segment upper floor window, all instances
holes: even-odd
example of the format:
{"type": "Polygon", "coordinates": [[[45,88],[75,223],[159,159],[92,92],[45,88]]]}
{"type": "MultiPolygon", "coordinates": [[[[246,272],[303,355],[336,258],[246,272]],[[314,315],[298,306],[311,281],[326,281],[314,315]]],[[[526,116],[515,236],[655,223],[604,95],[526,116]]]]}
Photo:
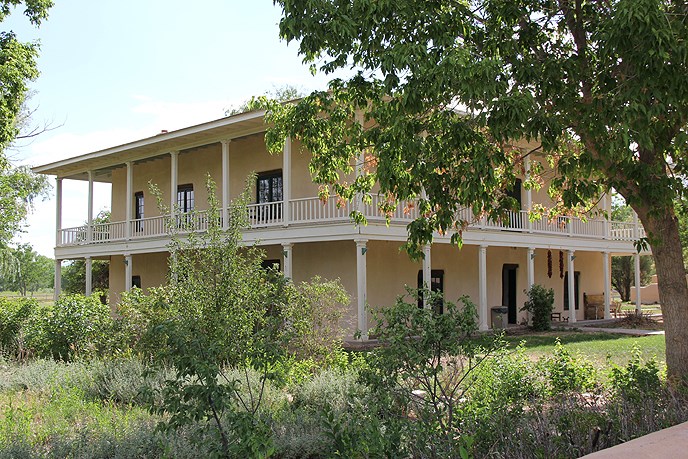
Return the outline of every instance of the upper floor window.
{"type": "Polygon", "coordinates": [[[144,195],[142,191],[140,191],[135,193],[134,198],[134,204],[135,218],[137,221],[135,225],[135,231],[142,231],[143,227],[143,222],[139,221],[144,218],[144,195]]]}
{"type": "Polygon", "coordinates": [[[279,202],[283,200],[283,191],[282,170],[275,170],[277,171],[272,171],[260,173],[257,178],[257,203],[279,202]]]}
{"type": "Polygon", "coordinates": [[[177,203],[179,212],[184,213],[193,211],[194,207],[194,195],[193,184],[187,184],[183,185],[179,185],[177,195],[177,203]]]}

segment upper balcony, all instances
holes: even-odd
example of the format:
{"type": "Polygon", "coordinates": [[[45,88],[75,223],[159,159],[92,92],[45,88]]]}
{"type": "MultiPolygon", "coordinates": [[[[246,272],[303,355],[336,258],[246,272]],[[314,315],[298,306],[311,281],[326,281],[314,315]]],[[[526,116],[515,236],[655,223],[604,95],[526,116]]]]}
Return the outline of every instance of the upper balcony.
{"type": "MultiPolygon", "coordinates": [[[[632,242],[646,236],[643,228],[638,223],[610,221],[600,218],[583,220],[575,217],[561,216],[552,220],[542,217],[531,222],[527,211],[510,212],[506,221],[491,221],[484,218],[476,219],[468,208],[459,213],[460,219],[470,222],[467,232],[479,231],[538,234],[594,240],[604,240],[632,242]]],[[[311,226],[325,227],[329,225],[351,223],[350,214],[357,204],[330,199],[325,202],[316,197],[289,200],[287,210],[282,201],[247,205],[249,231],[271,228],[297,228],[311,226]]],[[[165,215],[146,218],[79,226],[58,230],[58,247],[68,247],[165,238],[169,236],[170,216],[165,215]]],[[[208,216],[206,210],[174,215],[180,232],[202,232],[208,230],[208,216]]],[[[401,202],[390,217],[390,226],[406,226],[417,217],[417,209],[401,202]]],[[[372,203],[362,204],[362,213],[370,223],[385,224],[387,219],[378,211],[379,197],[373,196],[372,203]]]]}

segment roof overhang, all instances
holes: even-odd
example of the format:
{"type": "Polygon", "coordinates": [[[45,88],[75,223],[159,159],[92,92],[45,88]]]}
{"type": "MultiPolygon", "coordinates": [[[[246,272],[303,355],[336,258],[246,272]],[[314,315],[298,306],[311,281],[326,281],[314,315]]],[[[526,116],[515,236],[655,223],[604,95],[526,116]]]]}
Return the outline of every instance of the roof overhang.
{"type": "Polygon", "coordinates": [[[256,110],[235,115],[161,134],[109,148],[39,166],[33,167],[33,172],[41,174],[52,175],[57,177],[81,180],[88,180],[88,172],[92,170],[95,181],[106,182],[111,182],[111,171],[116,168],[121,167],[128,162],[136,162],[167,154],[173,151],[178,151],[210,144],[224,140],[230,140],[265,131],[264,110],[256,110]]]}

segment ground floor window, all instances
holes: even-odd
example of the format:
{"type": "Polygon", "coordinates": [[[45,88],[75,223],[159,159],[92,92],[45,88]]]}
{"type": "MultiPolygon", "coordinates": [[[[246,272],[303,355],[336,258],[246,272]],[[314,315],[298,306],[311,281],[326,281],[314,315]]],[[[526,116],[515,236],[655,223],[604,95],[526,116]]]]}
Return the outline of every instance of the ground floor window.
{"type": "MultiPolygon", "coordinates": [[[[574,275],[574,289],[575,309],[578,310],[579,308],[579,282],[580,272],[575,270],[574,275]]],[[[568,271],[564,275],[564,293],[563,298],[564,310],[569,310],[569,304],[568,271]]]]}
{"type": "Polygon", "coordinates": [[[264,269],[273,269],[277,271],[281,271],[281,261],[278,259],[266,259],[261,262],[261,267],[264,269]]]}
{"type": "Polygon", "coordinates": [[[136,275],[134,276],[132,276],[131,282],[132,288],[135,287],[140,289],[142,288],[141,277],[142,276],[136,275]]]}

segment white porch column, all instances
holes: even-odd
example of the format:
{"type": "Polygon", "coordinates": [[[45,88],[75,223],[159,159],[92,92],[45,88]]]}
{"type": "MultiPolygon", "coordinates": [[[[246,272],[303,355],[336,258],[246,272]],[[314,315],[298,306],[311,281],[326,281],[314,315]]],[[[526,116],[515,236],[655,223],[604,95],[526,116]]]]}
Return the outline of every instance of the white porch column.
{"type": "Polygon", "coordinates": [[[535,248],[529,247],[527,250],[527,279],[528,291],[533,286],[535,282],[534,277],[534,270],[535,248]]]}
{"type": "Polygon", "coordinates": [[[283,226],[288,226],[290,222],[290,211],[291,189],[291,153],[292,147],[291,138],[287,136],[283,149],[283,170],[282,174],[283,192],[283,208],[282,212],[283,226]]]}
{"type": "MultiPolygon", "coordinates": [[[[61,245],[62,241],[61,235],[62,217],[62,178],[57,177],[56,180],[56,247],[61,245]]],[[[57,259],[56,263],[60,261],[57,259]]]]}
{"type": "Polygon", "coordinates": [[[178,161],[179,151],[171,151],[170,154],[171,163],[170,174],[170,216],[173,217],[176,215],[178,187],[178,161]]]}
{"type": "Polygon", "coordinates": [[[85,257],[85,295],[87,296],[91,295],[92,291],[92,261],[91,257],[85,257]]]}
{"type": "MultiPolygon", "coordinates": [[[[430,290],[432,286],[431,271],[432,267],[431,260],[431,244],[426,244],[423,248],[423,255],[422,270],[423,288],[429,290],[430,290]]],[[[430,301],[428,292],[425,292],[423,298],[423,305],[426,310],[432,306],[430,301]]]]}
{"type": "Polygon", "coordinates": [[[569,322],[574,324],[577,320],[576,316],[575,301],[575,274],[574,267],[575,251],[571,250],[568,250],[567,253],[568,264],[567,268],[568,274],[568,292],[569,314],[569,322]]]}
{"type": "Polygon", "coordinates": [[[132,258],[131,254],[124,254],[125,272],[125,291],[129,292],[132,288],[132,275],[133,269],[132,262],[132,258]]]}
{"type": "Polygon", "coordinates": [[[636,314],[642,314],[641,299],[640,264],[640,256],[637,252],[634,255],[634,263],[635,267],[634,271],[635,277],[635,285],[636,307],[636,314]]]}
{"type": "Polygon", "coordinates": [[[609,252],[603,252],[603,265],[604,287],[604,319],[610,319],[611,317],[610,305],[611,299],[611,284],[610,267],[609,252]]]}
{"type": "MultiPolygon", "coordinates": [[[[525,191],[526,191],[526,209],[529,213],[532,209],[532,191],[528,186],[525,191]]],[[[528,155],[524,159],[525,177],[528,181],[530,177],[530,159],[528,155]]],[[[529,233],[532,232],[532,223],[528,214],[527,219],[526,227],[529,233]]]]}
{"type": "Polygon", "coordinates": [[[293,273],[292,269],[293,269],[292,261],[293,245],[292,243],[282,243],[283,251],[282,250],[283,258],[283,271],[285,278],[289,278],[289,279],[293,278],[293,273]]]}
{"type": "Polygon", "coordinates": [[[610,234],[610,230],[611,208],[611,196],[608,192],[604,196],[604,208],[606,215],[604,222],[604,238],[609,240],[610,234]]]}
{"type": "Polygon", "coordinates": [[[55,262],[55,267],[54,290],[54,300],[57,301],[61,293],[61,270],[62,260],[56,259],[55,262]]]}
{"type": "Polygon", "coordinates": [[[93,238],[93,175],[93,171],[89,170],[88,173],[88,198],[87,221],[87,242],[92,242],[93,238]]]}
{"type": "Polygon", "coordinates": [[[357,274],[357,300],[358,322],[358,329],[360,332],[361,340],[368,340],[368,328],[366,307],[367,299],[367,262],[366,258],[367,248],[367,240],[362,239],[360,240],[355,240],[356,246],[357,274]]]}
{"type": "Polygon", "coordinates": [[[227,229],[229,225],[229,216],[230,194],[230,179],[229,156],[229,146],[230,140],[221,140],[222,152],[222,216],[223,228],[227,229]]]}
{"type": "Polygon", "coordinates": [[[125,227],[125,235],[126,239],[131,239],[131,229],[132,211],[133,189],[133,169],[131,161],[126,161],[126,168],[127,169],[126,176],[126,193],[125,210],[126,214],[125,227]]]}
{"type": "Polygon", "coordinates": [[[479,308],[478,312],[479,316],[479,329],[482,330],[489,330],[487,299],[487,289],[486,256],[487,246],[482,244],[479,248],[479,261],[478,265],[479,269],[479,308]]]}

